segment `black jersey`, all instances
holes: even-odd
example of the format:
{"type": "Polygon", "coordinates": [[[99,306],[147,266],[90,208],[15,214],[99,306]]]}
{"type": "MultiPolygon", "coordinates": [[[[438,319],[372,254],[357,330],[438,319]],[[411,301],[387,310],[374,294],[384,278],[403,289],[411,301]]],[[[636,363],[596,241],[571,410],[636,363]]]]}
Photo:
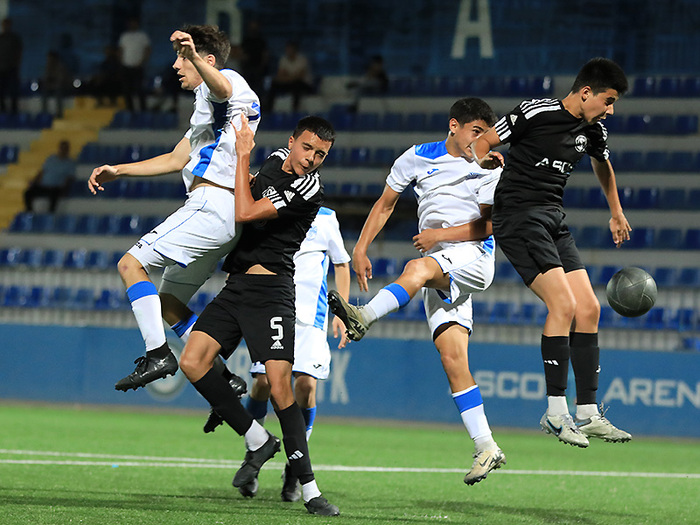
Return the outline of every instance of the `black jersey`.
{"type": "Polygon", "coordinates": [[[495,129],[501,141],[510,145],[504,169],[495,192],[494,213],[509,213],[519,208],[547,205],[561,207],[564,187],[574,167],[586,153],[597,160],[603,162],[608,159],[607,130],[600,122],[591,125],[581,119],[575,117],[564,108],[561,100],[549,99],[526,100],[495,123],[495,129]]]}
{"type": "Polygon", "coordinates": [[[323,201],[323,193],[318,170],[302,177],[282,171],[282,165],[290,151],[284,148],[274,152],[263,164],[254,181],[251,190],[255,201],[265,197],[271,200],[279,215],[276,219],[251,222],[243,224],[241,236],[236,246],[224,261],[223,270],[230,273],[244,273],[253,265],[260,264],[270,271],[280,275],[293,276],[294,268],[293,258],[305,236],[323,201]]]}

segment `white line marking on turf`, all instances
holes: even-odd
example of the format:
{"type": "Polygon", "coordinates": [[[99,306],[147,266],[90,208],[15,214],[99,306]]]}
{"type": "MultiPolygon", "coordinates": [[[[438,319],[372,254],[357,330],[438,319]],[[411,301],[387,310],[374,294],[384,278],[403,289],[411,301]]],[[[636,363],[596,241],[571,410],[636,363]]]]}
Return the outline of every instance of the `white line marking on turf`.
{"type": "MultiPolygon", "coordinates": [[[[0,459],[0,464],[76,466],[136,467],[179,468],[207,468],[226,469],[237,468],[241,461],[211,459],[99,454],[72,452],[41,451],[10,449],[0,449],[0,454],[13,456],[38,456],[64,458],[102,459],[107,461],[59,459],[0,459]]],[[[515,475],[565,476],[614,477],[700,479],[700,473],[676,473],[636,472],[553,470],[520,470],[500,469],[498,473],[515,475]]],[[[347,466],[339,465],[314,465],[314,471],[359,472],[398,473],[463,473],[465,468],[422,468],[400,467],[347,466]]],[[[268,462],[264,468],[281,468],[283,463],[268,462]]]]}

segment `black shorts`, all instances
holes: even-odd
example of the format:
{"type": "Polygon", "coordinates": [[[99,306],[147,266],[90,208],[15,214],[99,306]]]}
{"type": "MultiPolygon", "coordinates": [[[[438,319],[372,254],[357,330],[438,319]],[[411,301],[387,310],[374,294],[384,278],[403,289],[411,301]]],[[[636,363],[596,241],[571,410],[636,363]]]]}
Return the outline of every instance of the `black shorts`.
{"type": "Polygon", "coordinates": [[[229,358],[242,339],[246,341],[252,361],[283,360],[294,363],[295,317],[295,291],[293,278],[289,276],[236,274],[229,277],[225,287],[204,310],[193,327],[193,331],[202,331],[216,340],[222,346],[221,355],[225,358],[229,358]]]}
{"type": "Polygon", "coordinates": [[[561,208],[530,208],[514,214],[498,214],[493,216],[493,231],[496,242],[528,287],[538,275],[556,267],[562,267],[566,273],[585,268],[572,235],[564,222],[565,214],[561,208]]]}

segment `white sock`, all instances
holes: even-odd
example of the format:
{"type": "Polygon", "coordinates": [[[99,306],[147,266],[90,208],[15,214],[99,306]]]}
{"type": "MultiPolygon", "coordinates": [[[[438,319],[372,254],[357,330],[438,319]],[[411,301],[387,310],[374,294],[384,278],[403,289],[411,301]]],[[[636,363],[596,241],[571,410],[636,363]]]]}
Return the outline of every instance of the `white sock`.
{"type": "Polygon", "coordinates": [[[316,497],[321,496],[321,493],[319,489],[315,480],[316,479],[302,485],[302,492],[304,501],[308,503],[312,499],[316,497]]]}
{"type": "Polygon", "coordinates": [[[132,309],[142,336],[144,340],[147,351],[156,349],[164,345],[166,341],[165,331],[162,320],[161,306],[161,302],[154,285],[149,281],[142,281],[134,284],[127,289],[127,295],[130,301],[132,309]]]}
{"type": "Polygon", "coordinates": [[[569,414],[568,404],[565,396],[547,396],[548,404],[547,414],[552,416],[563,415],[569,414]]]}
{"type": "Polygon", "coordinates": [[[257,450],[266,443],[269,438],[268,432],[255,420],[253,420],[252,424],[244,436],[247,451],[248,450],[253,451],[257,450]]]}
{"type": "Polygon", "coordinates": [[[576,412],[576,417],[579,419],[586,419],[594,416],[599,414],[598,408],[596,404],[587,404],[583,405],[577,405],[576,412]]]}
{"type": "Polygon", "coordinates": [[[363,315],[368,324],[372,323],[381,318],[393,312],[398,311],[400,305],[395,295],[385,289],[381,289],[364,307],[362,310],[363,315]]]}
{"type": "Polygon", "coordinates": [[[484,448],[479,445],[485,445],[493,442],[492,435],[485,413],[483,404],[480,405],[462,412],[460,415],[467,430],[470,436],[474,441],[478,448],[484,448]]]}

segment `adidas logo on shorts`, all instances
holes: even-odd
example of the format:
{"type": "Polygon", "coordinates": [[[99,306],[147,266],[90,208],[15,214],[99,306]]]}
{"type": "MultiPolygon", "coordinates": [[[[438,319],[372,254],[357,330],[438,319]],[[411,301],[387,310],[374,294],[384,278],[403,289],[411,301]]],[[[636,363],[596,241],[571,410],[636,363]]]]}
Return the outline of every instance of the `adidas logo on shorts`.
{"type": "Polygon", "coordinates": [[[273,350],[283,350],[284,348],[280,341],[279,340],[275,340],[273,344],[271,345],[270,349],[273,350]]]}

